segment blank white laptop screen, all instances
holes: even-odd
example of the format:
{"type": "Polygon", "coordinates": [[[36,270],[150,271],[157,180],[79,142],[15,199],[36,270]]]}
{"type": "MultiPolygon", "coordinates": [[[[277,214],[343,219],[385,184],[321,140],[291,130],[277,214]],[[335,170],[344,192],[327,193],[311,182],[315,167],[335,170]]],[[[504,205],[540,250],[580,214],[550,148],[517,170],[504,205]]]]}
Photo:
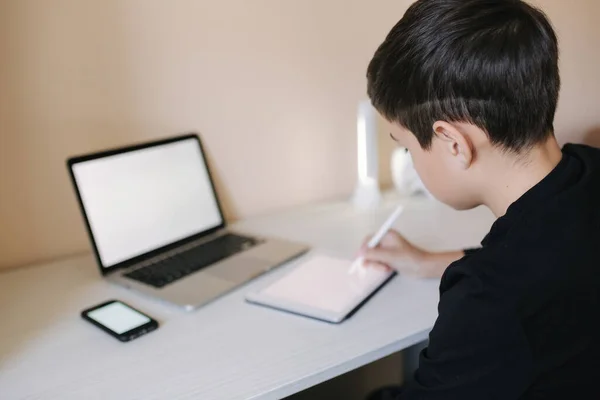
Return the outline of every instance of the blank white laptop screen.
{"type": "Polygon", "coordinates": [[[78,163],[73,165],[73,173],[96,244],[103,267],[109,267],[219,225],[223,222],[200,147],[195,138],[184,140],[78,163]]]}

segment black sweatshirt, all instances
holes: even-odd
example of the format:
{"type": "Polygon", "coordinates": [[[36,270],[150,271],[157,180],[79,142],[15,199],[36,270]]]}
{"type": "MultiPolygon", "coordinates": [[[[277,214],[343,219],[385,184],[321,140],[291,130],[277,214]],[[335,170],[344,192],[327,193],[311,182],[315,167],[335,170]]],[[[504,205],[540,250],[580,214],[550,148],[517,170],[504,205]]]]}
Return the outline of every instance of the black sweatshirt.
{"type": "Polygon", "coordinates": [[[479,250],[467,253],[464,258],[450,265],[442,277],[440,288],[439,316],[430,335],[429,347],[422,352],[414,383],[407,386],[400,396],[401,400],[426,399],[462,400],[505,399],[600,399],[600,150],[578,145],[566,145],[563,150],[563,158],[553,171],[508,208],[507,213],[495,222],[479,250]]]}

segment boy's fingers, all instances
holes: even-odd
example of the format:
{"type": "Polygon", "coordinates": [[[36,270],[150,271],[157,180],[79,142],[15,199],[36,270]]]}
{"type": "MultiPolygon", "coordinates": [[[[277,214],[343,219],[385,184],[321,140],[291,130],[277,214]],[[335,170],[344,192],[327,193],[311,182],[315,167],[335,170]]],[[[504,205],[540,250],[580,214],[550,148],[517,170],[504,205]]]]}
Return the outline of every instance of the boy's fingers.
{"type": "Polygon", "coordinates": [[[394,263],[394,260],[397,256],[396,252],[391,251],[386,249],[378,248],[372,249],[365,249],[363,256],[367,262],[375,262],[387,265],[390,265],[394,263]]]}
{"type": "Polygon", "coordinates": [[[371,261],[372,262],[366,262],[363,264],[365,268],[372,268],[385,271],[388,272],[392,270],[389,266],[386,265],[379,262],[375,262],[371,261]]]}
{"type": "Polygon", "coordinates": [[[361,248],[366,248],[368,244],[368,242],[372,239],[373,235],[368,235],[364,240],[361,246],[361,248]]]}
{"type": "Polygon", "coordinates": [[[372,237],[372,235],[370,235],[366,237],[362,243],[356,256],[358,257],[359,256],[363,255],[367,249],[367,245],[370,240],[372,237]]]}

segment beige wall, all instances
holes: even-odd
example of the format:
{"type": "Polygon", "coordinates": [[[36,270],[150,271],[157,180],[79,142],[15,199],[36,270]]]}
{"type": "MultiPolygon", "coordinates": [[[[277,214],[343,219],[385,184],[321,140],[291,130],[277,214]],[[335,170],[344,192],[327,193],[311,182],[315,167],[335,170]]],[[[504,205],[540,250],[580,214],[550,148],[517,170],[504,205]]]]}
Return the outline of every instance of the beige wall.
{"type": "MultiPolygon", "coordinates": [[[[247,216],[297,204],[350,194],[355,181],[355,111],[358,100],[365,95],[365,68],[373,51],[410,2],[406,0],[172,0],[0,0],[0,267],[13,266],[87,250],[89,246],[63,164],[66,156],[187,131],[199,131],[204,137],[218,181],[218,187],[230,218],[247,216]]],[[[556,125],[561,140],[580,141],[600,125],[597,95],[600,91],[599,28],[595,21],[600,12],[600,3],[595,0],[539,0],[557,27],[562,45],[563,92],[556,125]]],[[[384,145],[387,154],[392,144],[384,145]]]]}

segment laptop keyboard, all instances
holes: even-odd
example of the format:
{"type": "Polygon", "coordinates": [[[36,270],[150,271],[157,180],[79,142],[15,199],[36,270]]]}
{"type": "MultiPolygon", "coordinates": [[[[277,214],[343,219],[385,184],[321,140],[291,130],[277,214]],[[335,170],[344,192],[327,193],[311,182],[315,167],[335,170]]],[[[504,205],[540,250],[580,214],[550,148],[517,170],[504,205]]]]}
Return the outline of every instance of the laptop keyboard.
{"type": "Polygon", "coordinates": [[[252,247],[261,242],[255,238],[247,237],[229,233],[208,242],[199,245],[185,251],[166,258],[144,267],[135,270],[124,275],[129,278],[159,288],[161,288],[184,277],[242,251],[252,247]]]}

